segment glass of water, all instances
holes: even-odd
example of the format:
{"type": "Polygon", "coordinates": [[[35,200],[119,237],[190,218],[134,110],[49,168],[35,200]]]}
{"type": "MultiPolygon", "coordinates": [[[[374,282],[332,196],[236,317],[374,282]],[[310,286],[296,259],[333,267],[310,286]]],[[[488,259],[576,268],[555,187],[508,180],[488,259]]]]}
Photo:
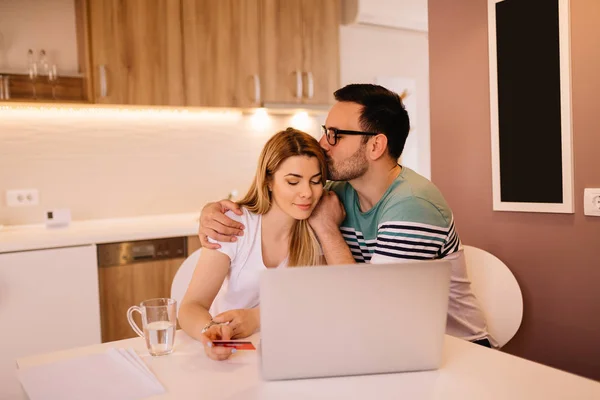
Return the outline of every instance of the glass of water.
{"type": "Polygon", "coordinates": [[[177,304],[176,300],[168,298],[157,298],[144,301],[138,306],[133,306],[128,309],[127,316],[129,323],[134,331],[141,337],[145,339],[149,353],[153,356],[158,356],[172,354],[176,328],[176,320],[177,304]],[[139,312],[142,318],[143,332],[137,325],[133,319],[133,311],[139,312]]]}

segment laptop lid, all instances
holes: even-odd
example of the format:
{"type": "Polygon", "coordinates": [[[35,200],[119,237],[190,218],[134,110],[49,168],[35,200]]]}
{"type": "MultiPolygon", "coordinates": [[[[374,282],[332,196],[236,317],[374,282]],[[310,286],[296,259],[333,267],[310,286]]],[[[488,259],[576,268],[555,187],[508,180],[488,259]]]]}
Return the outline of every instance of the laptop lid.
{"type": "Polygon", "coordinates": [[[260,360],[263,379],[272,380],[396,372],[437,369],[440,365],[447,315],[451,263],[441,260],[388,264],[362,264],[275,269],[262,272],[260,284],[261,330],[260,360]]]}

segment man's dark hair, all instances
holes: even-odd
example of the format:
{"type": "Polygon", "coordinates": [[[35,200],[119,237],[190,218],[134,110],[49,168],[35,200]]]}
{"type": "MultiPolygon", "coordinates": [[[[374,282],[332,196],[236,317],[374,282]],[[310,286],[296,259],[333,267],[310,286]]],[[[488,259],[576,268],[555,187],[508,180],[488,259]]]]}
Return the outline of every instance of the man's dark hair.
{"type": "MultiPolygon", "coordinates": [[[[387,137],[388,143],[388,153],[395,161],[399,158],[403,151],[410,128],[410,124],[408,114],[399,95],[381,86],[372,84],[350,84],[334,92],[335,99],[340,102],[352,102],[363,106],[359,122],[362,130],[367,132],[382,133],[387,137]]],[[[370,136],[364,136],[366,142],[370,136]]]]}

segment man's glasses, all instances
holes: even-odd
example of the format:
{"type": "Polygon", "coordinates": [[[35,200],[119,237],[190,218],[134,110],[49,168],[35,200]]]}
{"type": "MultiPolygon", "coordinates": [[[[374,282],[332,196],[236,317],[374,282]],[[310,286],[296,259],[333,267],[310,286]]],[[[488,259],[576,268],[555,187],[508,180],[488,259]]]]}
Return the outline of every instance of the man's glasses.
{"type": "Polygon", "coordinates": [[[370,136],[374,136],[378,135],[378,133],[358,131],[348,130],[343,130],[331,127],[329,128],[322,124],[321,129],[322,135],[325,135],[328,143],[332,146],[336,145],[338,141],[340,135],[355,135],[370,136]]]}

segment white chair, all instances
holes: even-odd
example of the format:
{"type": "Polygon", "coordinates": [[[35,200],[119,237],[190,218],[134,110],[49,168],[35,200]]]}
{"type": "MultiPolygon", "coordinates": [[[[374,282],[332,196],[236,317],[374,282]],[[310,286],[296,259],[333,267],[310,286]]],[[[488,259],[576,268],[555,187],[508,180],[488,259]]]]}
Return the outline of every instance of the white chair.
{"type": "MultiPolygon", "coordinates": [[[[171,297],[177,301],[177,312],[179,312],[179,307],[191,280],[200,256],[201,249],[198,249],[187,257],[177,271],[172,283],[171,290],[171,297]]],[[[226,288],[227,286],[227,279],[223,284],[214,301],[209,311],[212,316],[218,315],[218,311],[216,307],[219,297],[226,288]]]]}
{"type": "Polygon", "coordinates": [[[493,255],[481,249],[464,245],[464,251],[468,274],[472,284],[472,289],[482,308],[486,318],[489,332],[496,340],[501,348],[517,333],[522,321],[523,311],[523,303],[522,294],[518,283],[511,271],[502,261],[493,255]]]}

